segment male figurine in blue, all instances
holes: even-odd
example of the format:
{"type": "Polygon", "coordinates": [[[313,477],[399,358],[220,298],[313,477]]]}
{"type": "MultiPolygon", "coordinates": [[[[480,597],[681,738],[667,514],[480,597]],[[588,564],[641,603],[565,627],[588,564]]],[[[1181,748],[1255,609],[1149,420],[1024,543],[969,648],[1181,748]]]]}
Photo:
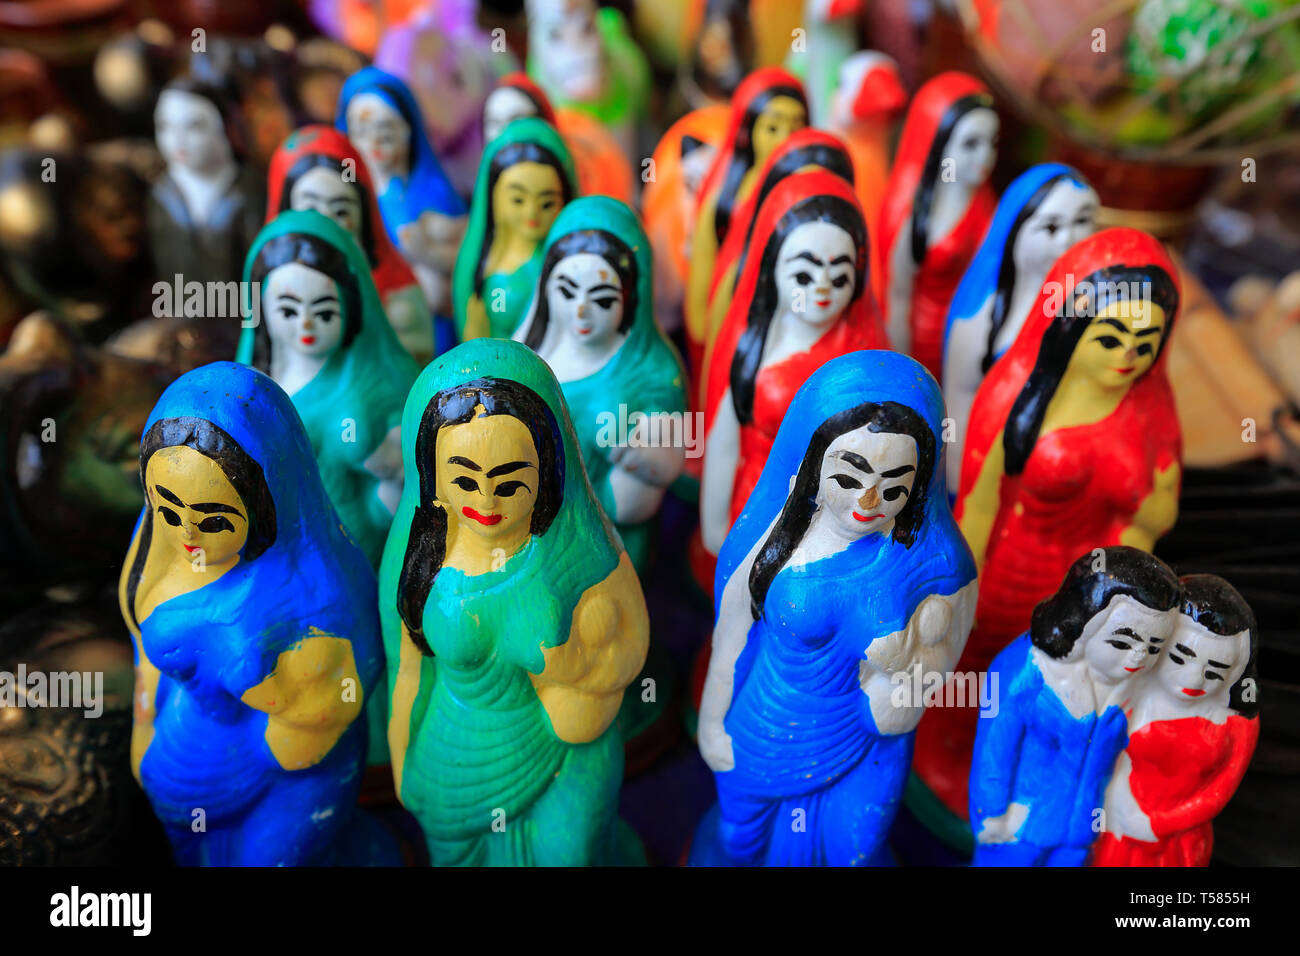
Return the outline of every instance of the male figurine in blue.
{"type": "Polygon", "coordinates": [[[1105,828],[1104,797],[1116,760],[1127,744],[1127,709],[1135,678],[1153,667],[1177,624],[1180,589],[1175,572],[1154,556],[1129,546],[1096,549],[1074,561],[1057,593],[1036,606],[1030,628],[994,659],[988,677],[1002,690],[999,709],[978,721],[970,778],[970,818],[976,842],[975,866],[1080,866],[1086,862],[1091,846],[1105,828]]]}

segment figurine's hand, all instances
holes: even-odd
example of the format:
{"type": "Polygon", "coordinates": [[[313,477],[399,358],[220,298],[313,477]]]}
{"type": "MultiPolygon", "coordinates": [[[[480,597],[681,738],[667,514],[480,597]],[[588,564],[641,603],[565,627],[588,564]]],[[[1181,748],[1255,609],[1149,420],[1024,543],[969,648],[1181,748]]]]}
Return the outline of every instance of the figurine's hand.
{"type": "Polygon", "coordinates": [[[1027,805],[1012,802],[1003,814],[986,818],[977,837],[978,843],[991,844],[1012,842],[1027,818],[1029,809],[1027,805]]]}
{"type": "Polygon", "coordinates": [[[672,441],[673,436],[662,433],[659,426],[648,427],[645,420],[641,420],[626,444],[613,446],[610,450],[609,460],[618,467],[634,475],[646,484],[665,488],[676,479],[684,467],[685,451],[681,445],[672,441]]]}
{"type": "Polygon", "coordinates": [[[697,731],[698,744],[701,755],[711,770],[715,772],[726,772],[734,769],[735,763],[732,738],[726,732],[722,722],[711,721],[707,723],[701,722],[697,731]]]}
{"type": "Polygon", "coordinates": [[[442,272],[448,272],[453,269],[467,224],[467,216],[450,217],[431,211],[425,211],[413,225],[417,225],[419,235],[415,242],[421,253],[420,260],[442,272]]]}

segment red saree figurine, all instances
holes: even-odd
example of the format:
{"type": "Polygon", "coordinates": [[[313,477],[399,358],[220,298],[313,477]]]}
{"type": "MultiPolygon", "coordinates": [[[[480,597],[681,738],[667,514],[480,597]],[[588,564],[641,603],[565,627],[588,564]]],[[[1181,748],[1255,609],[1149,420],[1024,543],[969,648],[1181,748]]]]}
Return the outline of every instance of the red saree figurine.
{"type": "Polygon", "coordinates": [[[997,203],[988,179],[995,160],[999,121],[987,86],[965,73],[950,71],[929,80],[916,94],[909,109],[881,208],[875,268],[879,282],[877,288],[892,346],[915,357],[941,382],[943,336],[949,303],[986,230],[997,203]]]}
{"type": "MultiPolygon", "coordinates": [[[[958,666],[958,674],[983,671],[1009,642],[1028,629],[1035,605],[1054,591],[1073,561],[1093,550],[1122,544],[1148,551],[1176,520],[1181,472],[1181,436],[1165,367],[1165,347],[1178,312],[1180,296],[1176,268],[1159,241],[1137,230],[1115,227],[1074,244],[1053,266],[1017,340],[985,377],[973,402],[955,514],[981,570],[975,625],[958,666]]],[[[968,774],[978,712],[975,708],[935,708],[919,726],[913,769],[940,800],[961,819],[966,819],[968,774]]]]}
{"type": "Polygon", "coordinates": [[[1213,819],[1233,796],[1253,755],[1259,732],[1256,665],[1258,637],[1254,614],[1240,594],[1225,580],[1207,573],[1181,577],[1182,604],[1175,633],[1154,667],[1144,677],[1128,717],[1129,743],[1119,758],[1105,794],[1105,829],[1093,849],[1092,866],[1208,866],[1213,850],[1213,819]]]}

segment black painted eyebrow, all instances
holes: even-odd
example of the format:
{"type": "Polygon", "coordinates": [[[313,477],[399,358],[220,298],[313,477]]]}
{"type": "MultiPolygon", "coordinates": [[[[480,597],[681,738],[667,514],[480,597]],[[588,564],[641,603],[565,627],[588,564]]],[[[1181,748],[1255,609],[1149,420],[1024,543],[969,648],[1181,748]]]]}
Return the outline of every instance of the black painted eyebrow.
{"type": "Polygon", "coordinates": [[[201,503],[189,506],[191,510],[209,514],[214,513],[222,513],[233,514],[241,518],[245,517],[239,510],[231,506],[217,502],[201,503]]]}
{"type": "Polygon", "coordinates": [[[1154,326],[1142,329],[1136,332],[1136,336],[1140,337],[1153,334],[1159,334],[1162,330],[1162,326],[1154,326]]]}
{"type": "Polygon", "coordinates": [[[310,305],[314,306],[329,302],[338,302],[337,296],[331,294],[329,295],[323,296],[313,301],[310,305]]]}
{"type": "Polygon", "coordinates": [[[622,291],[619,288],[611,284],[605,283],[590,287],[587,291],[590,293],[606,290],[617,293],[622,291]]]}
{"type": "Polygon", "coordinates": [[[1104,318],[1097,320],[1099,324],[1105,324],[1113,327],[1120,331],[1127,333],[1131,330],[1118,319],[1112,318],[1104,318]]]}
{"type": "Polygon", "coordinates": [[[487,471],[486,477],[491,478],[516,471],[522,468],[534,467],[531,463],[524,461],[512,461],[494,467],[487,471]]]}
{"type": "Polygon", "coordinates": [[[1175,644],[1176,649],[1188,657],[1194,658],[1197,656],[1193,650],[1181,644],[1175,644]]]}
{"type": "Polygon", "coordinates": [[[575,280],[563,274],[557,275],[557,281],[560,282],[565,283],[577,289],[578,284],[575,280]]]}
{"type": "Polygon", "coordinates": [[[847,255],[841,255],[830,261],[830,265],[849,264],[853,264],[853,259],[847,255]]]}
{"type": "Polygon", "coordinates": [[[475,462],[467,458],[460,456],[451,456],[447,461],[448,464],[456,464],[475,471],[482,471],[482,468],[475,462]]]}
{"type": "Polygon", "coordinates": [[[543,198],[561,195],[559,190],[547,188],[538,193],[538,196],[543,198]]]}
{"type": "Polygon", "coordinates": [[[804,259],[815,265],[820,266],[824,264],[822,260],[817,257],[810,251],[804,250],[791,257],[787,258],[786,263],[800,259],[804,259]]]}
{"type": "Polygon", "coordinates": [[[861,456],[851,451],[843,451],[839,454],[841,458],[865,473],[870,474],[875,473],[867,460],[861,456]]]}
{"type": "Polygon", "coordinates": [[[163,498],[180,507],[186,507],[185,503],[177,496],[165,487],[160,485],[155,485],[155,488],[163,498]]]}
{"type": "Polygon", "coordinates": [[[885,471],[881,473],[882,478],[892,478],[901,476],[915,470],[915,467],[911,465],[904,465],[896,468],[885,471]]]}
{"type": "Polygon", "coordinates": [[[1119,627],[1112,632],[1116,635],[1121,635],[1131,637],[1136,639],[1140,639],[1140,636],[1130,628],[1126,627],[1119,627]]]}
{"type": "Polygon", "coordinates": [[[1225,669],[1229,668],[1229,664],[1216,661],[1212,660],[1207,660],[1208,665],[1225,669]]]}
{"type": "Polygon", "coordinates": [[[287,299],[300,304],[302,300],[297,297],[291,293],[283,293],[278,297],[281,299],[287,299]]]}

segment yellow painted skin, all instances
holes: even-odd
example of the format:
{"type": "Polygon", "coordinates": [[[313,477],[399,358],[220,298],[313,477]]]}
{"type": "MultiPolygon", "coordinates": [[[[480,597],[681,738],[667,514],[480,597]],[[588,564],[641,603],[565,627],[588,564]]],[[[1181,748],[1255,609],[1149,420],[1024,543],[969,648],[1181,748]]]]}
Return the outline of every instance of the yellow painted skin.
{"type": "MultiPolygon", "coordinates": [[[[1132,385],[1154,365],[1155,351],[1139,356],[1136,350],[1141,341],[1158,341],[1167,319],[1163,309],[1152,302],[1123,301],[1110,304],[1092,320],[1076,347],[1047,410],[1039,433],[1040,437],[1058,429],[1094,424],[1114,413],[1132,385]],[[1106,348],[1100,341],[1108,337],[1120,340],[1119,348],[1106,348]],[[1130,372],[1117,372],[1116,360],[1130,372]],[[1108,320],[1115,320],[1125,327],[1122,331],[1108,320]]],[[[1000,507],[1001,480],[1006,472],[1002,430],[998,432],[982,465],[977,481],[966,498],[960,525],[978,565],[982,569],[991,533],[1000,507]]],[[[1150,551],[1156,539],[1173,525],[1177,513],[1178,463],[1173,463],[1153,473],[1153,490],[1141,504],[1132,525],[1121,534],[1121,542],[1150,551]]]]}
{"type": "MultiPolygon", "coordinates": [[[[502,171],[492,191],[491,205],[494,227],[494,235],[483,274],[512,273],[529,260],[545,237],[563,205],[562,185],[558,171],[546,164],[528,161],[517,163],[502,171]]],[[[466,319],[462,341],[491,334],[485,304],[476,291],[471,294],[466,304],[466,319]]]]}

